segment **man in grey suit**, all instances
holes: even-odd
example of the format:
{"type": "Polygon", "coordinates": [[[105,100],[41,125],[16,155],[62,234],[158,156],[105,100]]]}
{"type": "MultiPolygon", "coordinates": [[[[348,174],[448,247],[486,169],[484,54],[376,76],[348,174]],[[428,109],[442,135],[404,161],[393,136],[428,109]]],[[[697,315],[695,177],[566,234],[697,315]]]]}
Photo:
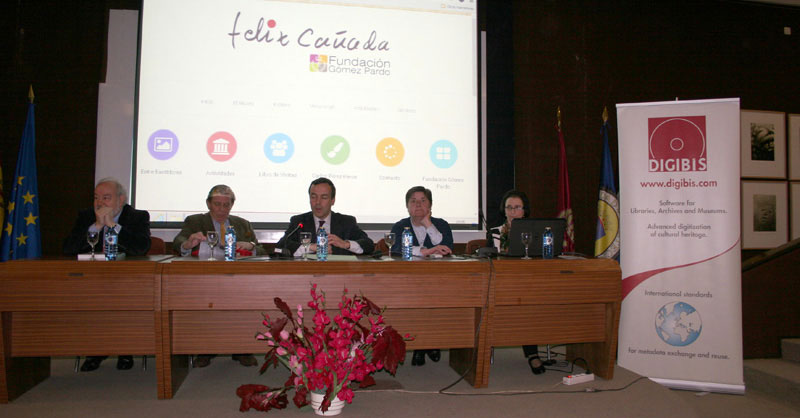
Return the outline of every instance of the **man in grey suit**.
{"type": "Polygon", "coordinates": [[[312,243],[309,248],[310,252],[316,252],[316,233],[321,225],[329,232],[328,241],[331,253],[344,255],[349,254],[371,254],[374,249],[374,243],[364,231],[359,228],[355,217],[338,213],[332,212],[332,207],[335,203],[336,189],[332,181],[323,176],[311,182],[308,192],[311,211],[291,217],[290,224],[281,240],[276,244],[276,248],[285,249],[296,257],[301,256],[303,252],[299,237],[299,232],[310,232],[312,236],[312,243]]]}
{"type": "MultiPolygon", "coordinates": [[[[237,238],[237,250],[249,251],[255,254],[264,254],[263,248],[258,245],[256,237],[251,225],[247,220],[229,214],[235,201],[235,194],[229,186],[222,184],[212,187],[208,194],[206,201],[209,212],[202,214],[196,214],[187,217],[180,232],[173,240],[173,248],[183,256],[191,255],[206,239],[205,233],[211,230],[220,231],[220,240],[223,240],[225,230],[230,226],[234,228],[237,238]]],[[[257,361],[252,354],[233,354],[232,359],[244,366],[257,366],[257,361]]],[[[194,367],[207,367],[214,355],[203,354],[197,356],[194,362],[194,367]]]]}

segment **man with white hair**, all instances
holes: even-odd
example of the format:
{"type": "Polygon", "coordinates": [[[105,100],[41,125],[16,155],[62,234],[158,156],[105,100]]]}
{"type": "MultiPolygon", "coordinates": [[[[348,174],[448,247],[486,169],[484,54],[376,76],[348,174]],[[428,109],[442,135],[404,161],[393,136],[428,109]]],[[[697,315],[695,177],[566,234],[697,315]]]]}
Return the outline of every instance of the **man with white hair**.
{"type": "MultiPolygon", "coordinates": [[[[147,211],[137,210],[127,204],[127,195],[123,186],[116,180],[112,178],[103,178],[97,184],[94,191],[94,205],[80,212],[71,232],[63,244],[63,254],[70,256],[90,252],[91,248],[87,241],[87,232],[96,230],[102,236],[108,229],[114,229],[118,235],[118,250],[130,256],[141,256],[146,254],[151,246],[149,216],[147,211]]],[[[107,356],[88,356],[82,365],[81,371],[87,372],[96,370],[100,364],[107,356]]],[[[133,367],[133,356],[119,356],[116,368],[120,370],[127,370],[133,367]]],[[[103,244],[102,239],[96,244],[95,252],[102,253],[103,244]]]]}
{"type": "MultiPolygon", "coordinates": [[[[254,231],[248,220],[230,214],[236,198],[234,192],[229,186],[222,184],[213,187],[209,190],[206,201],[208,212],[203,214],[196,214],[186,217],[181,230],[173,240],[173,249],[182,256],[188,256],[199,250],[200,245],[207,240],[206,235],[208,231],[219,231],[220,242],[224,242],[225,232],[228,226],[233,227],[237,237],[236,250],[256,255],[265,253],[264,249],[259,245],[254,231]]],[[[233,354],[231,359],[246,367],[258,365],[257,361],[253,355],[249,354],[233,354]]],[[[210,354],[202,354],[195,356],[194,367],[207,367],[214,355],[210,354]]]]}

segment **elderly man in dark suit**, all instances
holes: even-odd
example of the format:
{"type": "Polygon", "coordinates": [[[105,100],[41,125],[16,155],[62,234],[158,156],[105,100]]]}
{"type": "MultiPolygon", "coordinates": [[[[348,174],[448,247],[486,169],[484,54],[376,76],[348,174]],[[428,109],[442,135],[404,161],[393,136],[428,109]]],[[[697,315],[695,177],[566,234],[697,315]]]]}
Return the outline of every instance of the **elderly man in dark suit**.
{"type": "Polygon", "coordinates": [[[276,244],[276,248],[285,249],[295,256],[301,256],[304,250],[300,243],[299,232],[308,232],[312,233],[312,243],[309,248],[309,252],[316,252],[316,233],[321,225],[329,232],[328,241],[332,254],[371,254],[374,249],[374,244],[364,231],[359,228],[355,217],[333,212],[331,209],[335,202],[336,189],[332,181],[324,177],[320,177],[311,183],[308,191],[311,211],[303,214],[293,216],[290,220],[290,224],[281,240],[276,244]],[[302,227],[298,228],[301,223],[302,227]]]}
{"type": "MultiPolygon", "coordinates": [[[[248,220],[230,214],[236,198],[232,189],[228,185],[220,184],[211,188],[207,196],[206,203],[209,210],[207,213],[191,215],[185,218],[182,229],[173,240],[173,248],[183,256],[191,255],[206,239],[206,231],[220,231],[220,242],[224,241],[224,233],[228,226],[233,227],[237,237],[236,250],[250,251],[254,254],[261,254],[265,252],[258,243],[253,229],[248,220]]],[[[248,367],[257,365],[257,361],[252,354],[233,354],[232,360],[237,361],[242,365],[248,367]]],[[[207,367],[214,355],[209,354],[201,354],[195,358],[194,367],[207,367]]]]}
{"type": "MultiPolygon", "coordinates": [[[[112,178],[104,178],[97,183],[94,192],[94,206],[80,212],[70,234],[63,242],[63,253],[71,257],[81,253],[89,252],[91,248],[87,241],[87,231],[97,231],[102,235],[107,230],[113,228],[118,234],[118,247],[120,251],[130,256],[141,256],[146,254],[150,247],[150,236],[149,215],[147,211],[136,210],[127,204],[127,195],[123,186],[116,180],[112,178]]],[[[100,364],[107,356],[88,356],[81,367],[81,371],[87,372],[96,370],[100,364]]],[[[133,356],[119,356],[116,368],[120,370],[127,370],[133,367],[133,356]]],[[[95,246],[95,252],[102,252],[102,239],[95,246]]]]}

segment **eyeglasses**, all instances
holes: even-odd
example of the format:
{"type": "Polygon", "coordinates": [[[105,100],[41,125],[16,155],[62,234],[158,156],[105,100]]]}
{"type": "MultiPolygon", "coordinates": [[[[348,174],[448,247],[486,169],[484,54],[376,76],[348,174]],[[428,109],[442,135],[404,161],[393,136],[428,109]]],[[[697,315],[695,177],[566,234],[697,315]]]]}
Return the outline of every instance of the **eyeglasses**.
{"type": "Polygon", "coordinates": [[[523,209],[523,206],[512,206],[508,205],[510,206],[505,206],[505,210],[510,211],[518,211],[523,209]]]}

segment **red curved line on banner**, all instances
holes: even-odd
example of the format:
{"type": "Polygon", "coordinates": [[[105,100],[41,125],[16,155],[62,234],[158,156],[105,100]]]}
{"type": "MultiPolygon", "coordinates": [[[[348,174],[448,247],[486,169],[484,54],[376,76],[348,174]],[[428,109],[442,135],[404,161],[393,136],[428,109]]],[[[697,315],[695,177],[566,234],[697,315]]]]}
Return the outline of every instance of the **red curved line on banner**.
{"type": "Polygon", "coordinates": [[[705,262],[718,257],[730,251],[738,245],[739,239],[728,249],[719,254],[713,256],[706,259],[682,265],[670,267],[666,267],[654,270],[642,272],[626,278],[622,279],[622,299],[625,299],[630,292],[637,286],[646,280],[655,275],[665,271],[681,268],[705,262]]]}

